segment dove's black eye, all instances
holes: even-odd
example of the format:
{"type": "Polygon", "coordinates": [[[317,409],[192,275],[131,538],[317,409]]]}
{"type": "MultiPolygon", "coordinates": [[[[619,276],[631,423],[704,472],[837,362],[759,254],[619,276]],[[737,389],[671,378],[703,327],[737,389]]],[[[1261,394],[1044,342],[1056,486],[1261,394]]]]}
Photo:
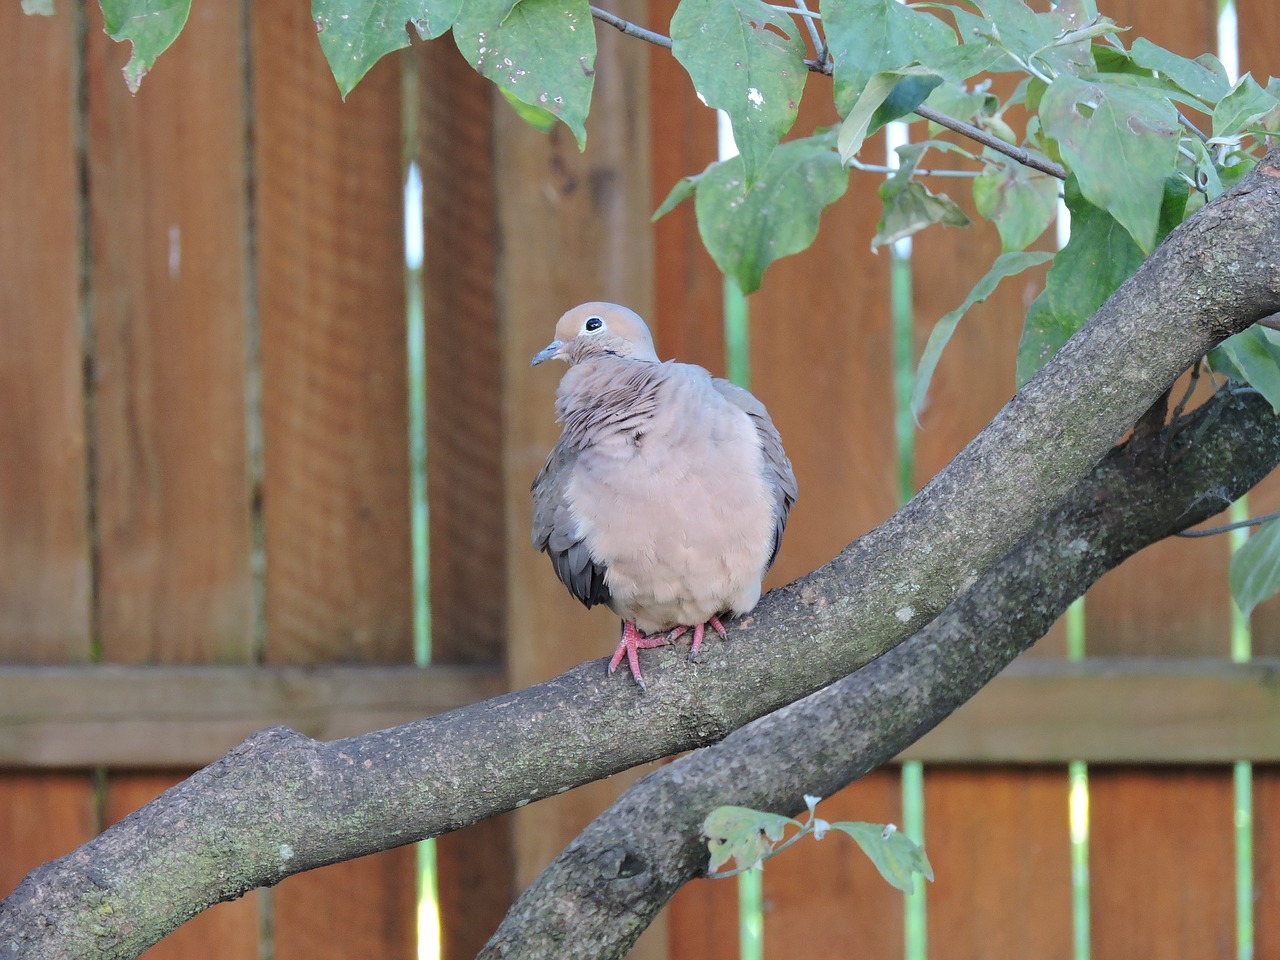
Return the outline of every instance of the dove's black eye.
{"type": "Polygon", "coordinates": [[[600,317],[592,316],[585,321],[584,330],[589,333],[598,331],[604,326],[604,322],[600,317]]]}

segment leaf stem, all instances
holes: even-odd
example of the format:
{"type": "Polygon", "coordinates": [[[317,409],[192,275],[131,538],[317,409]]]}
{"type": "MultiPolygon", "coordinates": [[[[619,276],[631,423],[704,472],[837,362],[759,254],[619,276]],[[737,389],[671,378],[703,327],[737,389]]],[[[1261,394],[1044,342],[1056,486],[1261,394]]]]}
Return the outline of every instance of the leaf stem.
{"type": "Polygon", "coordinates": [[[641,27],[610,12],[595,6],[591,5],[590,10],[593,17],[598,20],[617,29],[625,35],[668,49],[672,48],[672,41],[669,37],[641,27]]]}
{"type": "Polygon", "coordinates": [[[1190,538],[1211,536],[1247,527],[1260,525],[1280,517],[1280,510],[1271,513],[1248,519],[1215,527],[1180,531],[1175,535],[1190,538]]]}
{"type": "Polygon", "coordinates": [[[1037,156],[1031,152],[1002,140],[976,126],[941,113],[921,103],[914,111],[916,115],[961,134],[1003,154],[1020,163],[1061,180],[1065,180],[1068,174],[1064,166],[1037,156]]]}
{"type": "Polygon", "coordinates": [[[820,14],[811,13],[808,8],[806,0],[795,0],[795,7],[791,9],[795,14],[802,17],[810,33],[814,48],[817,61],[821,63],[829,62],[829,52],[826,44],[814,21],[821,18],[820,14]]]}
{"type": "MultiPolygon", "coordinates": [[[[967,178],[975,178],[981,175],[981,171],[946,169],[922,170],[918,169],[913,172],[913,176],[925,176],[967,178]]],[[[893,174],[897,169],[886,165],[868,164],[860,162],[855,158],[851,158],[847,165],[860,171],[882,174],[893,174]]]]}

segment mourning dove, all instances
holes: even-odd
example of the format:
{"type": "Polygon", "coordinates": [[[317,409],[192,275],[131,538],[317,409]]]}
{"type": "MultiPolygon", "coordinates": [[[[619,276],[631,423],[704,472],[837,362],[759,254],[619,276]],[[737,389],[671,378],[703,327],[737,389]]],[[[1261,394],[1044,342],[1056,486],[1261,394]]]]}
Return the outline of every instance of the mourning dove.
{"type": "Polygon", "coordinates": [[[694,365],[659,361],[646,323],[635,312],[613,303],[589,302],[569,310],[558,320],[554,340],[532,358],[532,366],[554,358],[570,364],[558,388],[556,411],[563,432],[533,484],[533,545],[549,555],[558,578],[586,607],[604,602],[623,619],[622,638],[608,666],[611,675],[625,655],[636,683],[644,687],[636,650],[665,645],[692,629],[692,660],[708,625],[725,639],[722,617],[750,612],[760,597],[762,579],[774,561],[797,490],[793,470],[766,409],[751,393],[694,365]]]}

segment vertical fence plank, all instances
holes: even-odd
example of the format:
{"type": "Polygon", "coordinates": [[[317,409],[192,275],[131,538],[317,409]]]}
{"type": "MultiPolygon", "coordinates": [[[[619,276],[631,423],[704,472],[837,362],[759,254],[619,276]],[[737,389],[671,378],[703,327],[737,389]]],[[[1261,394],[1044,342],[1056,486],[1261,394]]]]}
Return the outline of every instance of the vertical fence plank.
{"type": "MultiPolygon", "coordinates": [[[[0,5],[0,144],[0,265],[0,429],[0,662],[79,663],[90,658],[90,558],[87,513],[80,295],[82,205],[76,141],[82,119],[77,103],[77,19],[66,11],[58,18],[25,17],[17,4],[0,5]]],[[[0,773],[0,897],[6,896],[33,867],[63,854],[91,838],[95,825],[95,798],[90,778],[84,773],[51,774],[4,771],[0,773]]]]}
{"type": "MultiPolygon", "coordinates": [[[[821,843],[807,838],[768,863],[763,874],[764,953],[767,958],[795,956],[795,945],[803,942],[803,955],[810,960],[840,960],[853,956],[896,958],[903,954],[902,894],[882,879],[875,867],[848,837],[833,830],[821,843]]],[[[827,821],[860,821],[901,824],[901,784],[896,769],[875,771],[826,800],[817,809],[827,821]]]]}
{"type": "MultiPolygon", "coordinates": [[[[246,308],[248,303],[243,22],[238,4],[195,10],[181,37],[133,98],[118,73],[129,51],[106,38],[96,6],[90,16],[87,51],[94,422],[99,618],[104,659],[133,662],[231,662],[251,659],[253,630],[252,546],[246,434],[246,308]]],[[[203,957],[216,942],[219,956],[253,958],[259,954],[255,896],[202,914],[147,953],[158,958],[203,957]]],[[[111,823],[171,785],[175,777],[115,772],[107,781],[104,816],[111,823]]]]}
{"type": "MultiPolygon", "coordinates": [[[[592,298],[624,302],[646,317],[652,314],[652,255],[649,228],[648,110],[645,48],[606,27],[598,32],[595,91],[586,151],[580,154],[569,130],[559,125],[547,136],[525,125],[504,103],[495,112],[495,165],[498,212],[498,293],[502,355],[505,482],[503,499],[507,506],[507,607],[509,677],[514,688],[541,681],[584,659],[610,653],[618,635],[618,621],[607,610],[586,612],[556,581],[548,561],[530,548],[530,484],[559,432],[554,420],[554,390],[564,368],[529,368],[529,358],[550,340],[556,319],[567,307],[592,298]]],[[[517,885],[525,886],[633,776],[585,787],[517,811],[515,850],[517,885]]],[[[628,677],[617,675],[611,679],[623,693],[628,677]]]]}
{"type": "Polygon", "coordinates": [[[90,553],[88,540],[79,284],[81,263],[81,203],[76,138],[81,120],[77,104],[75,18],[68,12],[57,18],[26,17],[16,4],[6,4],[0,16],[0,209],[5,212],[0,232],[0,400],[0,588],[0,650],[7,659],[48,662],[83,661],[89,656],[90,553]]]}
{"type": "MultiPolygon", "coordinates": [[[[1280,76],[1280,60],[1275,53],[1280,47],[1280,8],[1267,0],[1237,0],[1240,70],[1252,72],[1255,78],[1265,86],[1269,76],[1280,76]]],[[[1260,605],[1251,618],[1255,655],[1280,655],[1280,596],[1260,605]]],[[[1249,495],[1250,515],[1258,516],[1280,510],[1280,471],[1276,471],[1249,495]]]]}
{"type": "Polygon", "coordinates": [[[931,956],[955,960],[1015,957],[1066,958],[1073,956],[1072,943],[1070,842],[1067,826],[1068,789],[1065,773],[1059,768],[1004,770],[930,766],[925,777],[927,848],[937,877],[928,892],[929,939],[931,956]]]}
{"type": "MultiPolygon", "coordinates": [[[[1090,855],[1092,943],[1095,960],[1143,954],[1174,958],[1230,955],[1234,950],[1233,790],[1230,769],[1161,771],[1102,768],[1090,772],[1090,855]]],[[[1194,541],[1171,539],[1147,549],[1102,579],[1086,599],[1086,643],[1090,655],[1228,655],[1230,648],[1230,604],[1226,581],[1229,544],[1225,537],[1194,541]]],[[[1123,0],[1107,11],[1120,23],[1134,26],[1128,37],[1144,36],[1186,57],[1216,50],[1216,4],[1209,0],[1179,0],[1159,5],[1123,0]]]]}
{"type": "MultiPolygon", "coordinates": [[[[278,0],[252,5],[257,238],[261,334],[267,658],[271,662],[412,661],[412,593],[407,434],[400,70],[397,57],[380,63],[343,104],[322,58],[307,7],[278,0]]],[[[415,952],[416,860],[411,846],[288,879],[272,893],[275,958],[348,956],[411,957],[415,952]]]]}
{"type": "MultiPolygon", "coordinates": [[[[437,42],[419,47],[420,102],[419,145],[424,181],[424,296],[427,374],[427,461],[430,532],[432,662],[502,664],[505,659],[505,516],[503,500],[500,339],[496,304],[492,85],[471,69],[451,43],[437,42]]],[[[503,815],[437,839],[437,876],[443,960],[467,960],[475,955],[499,924],[513,896],[512,817],[503,815]]]]}
{"type": "MultiPolygon", "coordinates": [[[[1071,882],[1067,812],[1068,783],[1065,769],[1046,770],[928,767],[925,774],[926,847],[938,878],[928,889],[927,915],[931,950],[949,958],[1007,956],[996,945],[1021,943],[1038,956],[1068,956],[1071,944],[1071,882]],[[1026,858],[1028,848],[1044,852],[1041,857],[1026,858]]],[[[1043,287],[1045,267],[1007,278],[983,304],[976,305],[966,314],[935,368],[917,434],[913,484],[918,488],[941,469],[992,419],[1014,392],[1018,342],[1027,307],[1043,287]]],[[[933,227],[913,237],[912,268],[916,359],[936,321],[960,303],[1002,250],[997,230],[973,213],[969,181],[935,180],[929,187],[949,194],[967,209],[975,223],[966,229],[933,227]]],[[[1059,624],[1028,653],[1032,655],[1063,655],[1066,631],[1059,624]]]]}
{"type": "MultiPolygon", "coordinates": [[[[722,277],[701,241],[691,199],[659,219],[653,226],[655,307],[658,355],[698,364],[717,372],[724,372],[725,356],[723,316],[724,286],[722,277]]],[[[654,208],[682,177],[697,174],[718,157],[717,115],[697,98],[690,78],[668,50],[653,46],[649,51],[651,155],[652,203],[654,208]]],[[[667,32],[678,0],[648,0],[649,23],[661,32],[667,32]]]]}
{"type": "Polygon", "coordinates": [[[246,457],[246,250],[242,22],[238,6],[221,5],[195,11],[183,34],[133,98],[118,73],[129,52],[103,35],[100,13],[91,5],[87,65],[94,354],[93,358],[100,618],[104,656],[109,660],[236,661],[249,657],[252,636],[251,529],[246,457]]]}
{"type": "MultiPolygon", "coordinates": [[[[897,443],[895,438],[889,263],[867,255],[879,211],[875,176],[853,173],[847,195],[824,213],[818,238],[808,251],[772,264],[759,291],[751,297],[752,390],[770,409],[794,466],[800,491],[769,585],[786,582],[830,560],[845,545],[889,516],[897,505],[897,443]]],[[[902,897],[857,862],[860,853],[828,842],[789,852],[790,862],[771,863],[764,873],[765,943],[768,955],[782,955],[797,936],[820,945],[814,956],[846,956],[849,944],[867,945],[867,955],[899,956],[902,948],[902,897]]],[[[824,818],[901,822],[897,770],[872,774],[823,802],[824,818]]],[[[824,78],[811,76],[809,98],[802,102],[796,133],[834,122],[824,78]]]]}
{"type": "MultiPolygon", "coordinates": [[[[724,282],[699,236],[692,200],[685,202],[656,222],[653,228],[656,341],[660,357],[698,364],[721,376],[725,371],[724,282]]],[[[698,100],[689,77],[668,50],[655,47],[649,50],[649,73],[652,206],[656,206],[682,177],[699,172],[718,157],[717,115],[698,100]]],[[[667,950],[672,960],[730,960],[738,957],[738,883],[730,881],[695,881],[678,891],[667,910],[667,950]]],[[[648,24],[666,34],[678,0],[648,0],[648,24]]]]}
{"type": "Polygon", "coordinates": [[[1254,905],[1255,929],[1255,957],[1268,959],[1280,956],[1280,767],[1273,765],[1255,765],[1253,773],[1254,905]]]}
{"type": "MultiPolygon", "coordinates": [[[[1253,804],[1255,895],[1255,955],[1263,958],[1280,957],[1280,768],[1273,766],[1255,767],[1253,804]]],[[[1276,51],[1280,46],[1280,8],[1267,0],[1237,0],[1240,71],[1253,73],[1256,80],[1265,85],[1268,77],[1280,74],[1276,51]]],[[[1275,598],[1257,607],[1251,618],[1253,653],[1257,655],[1275,656],[1280,653],[1280,598],[1275,598]]],[[[1249,495],[1250,514],[1256,516],[1280,509],[1280,473],[1274,473],[1249,495]]]]}
{"type": "Polygon", "coordinates": [[[401,122],[399,61],[393,57],[377,65],[343,104],[319,49],[306,8],[271,1],[253,6],[253,41],[257,238],[263,371],[264,491],[268,660],[302,662],[331,659],[411,661],[411,549],[409,532],[401,122]]]}

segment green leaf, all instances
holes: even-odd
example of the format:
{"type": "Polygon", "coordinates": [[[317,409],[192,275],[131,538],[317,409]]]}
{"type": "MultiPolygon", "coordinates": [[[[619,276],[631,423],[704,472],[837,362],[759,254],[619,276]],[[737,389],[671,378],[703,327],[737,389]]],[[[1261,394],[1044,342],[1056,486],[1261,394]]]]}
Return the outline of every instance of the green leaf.
{"type": "Polygon", "coordinates": [[[552,112],[573,131],[580,149],[585,145],[585,122],[590,106],[595,70],[596,38],[588,2],[582,0],[479,0],[465,0],[453,29],[454,40],[465,58],[480,73],[519,100],[552,112]]]}
{"type": "Polygon", "coordinates": [[[651,222],[655,222],[690,197],[694,196],[697,186],[703,174],[684,176],[675,184],[667,196],[662,202],[651,217],[651,222]]]}
{"type": "Polygon", "coordinates": [[[1020,386],[1032,377],[1141,263],[1144,256],[1131,237],[1111,215],[1085,201],[1074,177],[1067,181],[1065,195],[1072,226],[1069,242],[1058,254],[1046,277],[1046,288],[1029,308],[1019,346],[1016,383],[1020,386]]]}
{"type": "Polygon", "coordinates": [[[846,116],[873,75],[899,69],[915,62],[927,63],[931,56],[957,46],[955,31],[938,17],[915,9],[895,0],[822,0],[821,9],[828,47],[832,56],[836,108],[842,116],[846,116]]]}
{"type": "Polygon", "coordinates": [[[931,91],[925,102],[931,107],[951,117],[968,122],[980,114],[991,115],[998,107],[998,99],[991,94],[981,90],[969,91],[963,83],[949,82],[940,85],[931,91]]]}
{"type": "Polygon", "coordinates": [[[1278,414],[1280,414],[1280,333],[1255,325],[1223,341],[1217,349],[1227,356],[1244,380],[1260,392],[1278,414]]]}
{"type": "Polygon", "coordinates": [[[851,836],[870,859],[887,882],[906,893],[913,893],[915,886],[915,876],[919,874],[932,882],[934,874],[924,850],[892,825],[884,825],[860,822],[834,822],[830,826],[851,836]]]}
{"type": "Polygon", "coordinates": [[[977,0],[988,22],[979,29],[987,33],[998,33],[1001,45],[1025,61],[1034,60],[1051,68],[1053,72],[1079,74],[1093,71],[1093,61],[1090,42],[1091,38],[1116,29],[1114,22],[1098,17],[1095,5],[1087,0],[1064,0],[1047,13],[1036,13],[1022,0],[977,0]]]}
{"type": "Polygon", "coordinates": [[[537,105],[526,103],[518,98],[507,89],[500,89],[500,93],[520,118],[540,132],[549,133],[558,121],[557,116],[549,110],[537,105]]]}
{"type": "Polygon", "coordinates": [[[30,15],[51,16],[55,15],[54,0],[21,0],[21,7],[24,14],[30,15]]]}
{"type": "Polygon", "coordinates": [[[750,868],[758,865],[773,852],[774,845],[782,840],[787,826],[803,826],[797,821],[788,817],[738,806],[720,806],[711,811],[705,819],[702,830],[708,841],[710,859],[709,872],[715,873],[732,858],[740,869],[750,868]]]}
{"type": "Polygon", "coordinates": [[[857,155],[867,136],[872,118],[896,85],[899,79],[896,73],[880,73],[870,78],[854,103],[840,127],[837,144],[841,161],[846,164],[857,155]]]}
{"type": "Polygon", "coordinates": [[[312,0],[312,14],[319,36],[320,45],[344,99],[381,57],[410,44],[405,24],[412,24],[422,39],[430,39],[441,35],[451,27],[462,6],[462,0],[312,0]]]}
{"type": "Polygon", "coordinates": [[[1133,43],[1130,53],[1134,63],[1144,68],[1158,72],[1188,93],[1210,104],[1215,104],[1230,91],[1230,83],[1220,62],[1215,58],[1208,58],[1208,62],[1183,58],[1144,38],[1138,37],[1133,43]]]}
{"type": "Polygon", "coordinates": [[[909,68],[871,118],[868,130],[872,134],[887,124],[910,114],[927,99],[931,91],[944,81],[942,77],[932,73],[915,73],[913,68],[909,68]]]}
{"type": "Polygon", "coordinates": [[[989,166],[973,182],[973,196],[978,213],[995,224],[1002,239],[1002,250],[1008,252],[1023,249],[1040,236],[1057,215],[1058,181],[1050,176],[1013,162],[1006,162],[996,166],[989,166]]]}
{"type": "Polygon", "coordinates": [[[745,294],[758,290],[765,268],[776,259],[806,249],[815,238],[821,211],[845,193],[849,176],[833,147],[834,134],[829,133],[780,144],[761,172],[760,179],[748,193],[745,189],[745,173],[740,156],[712,165],[700,176],[695,201],[699,229],[704,243],[721,271],[734,279],[745,294]]]}
{"type": "Polygon", "coordinates": [[[1065,163],[1077,177],[1084,197],[1109,213],[1128,230],[1142,250],[1149,253],[1155,246],[1165,179],[1175,171],[1180,127],[1176,110],[1166,97],[1145,88],[1100,81],[1086,82],[1062,73],[1045,92],[1039,109],[1044,132],[1057,141],[1065,163]]]}
{"type": "Polygon", "coordinates": [[[1050,260],[1054,255],[1048,252],[1007,252],[1000,255],[989,270],[975,285],[960,306],[943,316],[934,326],[921,357],[914,381],[911,402],[911,413],[917,421],[924,407],[928,389],[939,358],[963,315],[975,304],[985,301],[1003,279],[1050,260]]]}
{"type": "Polygon", "coordinates": [[[903,239],[934,223],[965,227],[970,221],[962,209],[945,194],[935,195],[913,178],[926,149],[938,141],[927,141],[898,147],[899,166],[892,176],[881,185],[878,191],[883,207],[876,234],[872,241],[872,249],[903,239]]]}
{"type": "Polygon", "coordinates": [[[1259,85],[1247,72],[1218,104],[1213,113],[1213,137],[1235,136],[1258,123],[1263,117],[1280,107],[1280,100],[1259,85]]]}
{"type": "Polygon", "coordinates": [[[151,69],[159,55],[165,51],[179,35],[188,18],[192,0],[100,0],[106,33],[117,42],[127,40],[132,43],[132,54],[123,71],[128,88],[132,93],[136,93],[143,77],[151,69]]]}
{"type": "Polygon", "coordinates": [[[1245,617],[1249,616],[1257,605],[1280,592],[1280,520],[1271,520],[1260,527],[1232,556],[1229,571],[1229,584],[1233,597],[1245,617]]]}
{"type": "Polygon", "coordinates": [[[808,71],[804,63],[805,47],[792,18],[759,0],[682,0],[671,20],[672,53],[689,74],[700,97],[710,106],[724,110],[731,120],[735,142],[743,158],[749,187],[778,143],[794,124],[808,71]]]}

